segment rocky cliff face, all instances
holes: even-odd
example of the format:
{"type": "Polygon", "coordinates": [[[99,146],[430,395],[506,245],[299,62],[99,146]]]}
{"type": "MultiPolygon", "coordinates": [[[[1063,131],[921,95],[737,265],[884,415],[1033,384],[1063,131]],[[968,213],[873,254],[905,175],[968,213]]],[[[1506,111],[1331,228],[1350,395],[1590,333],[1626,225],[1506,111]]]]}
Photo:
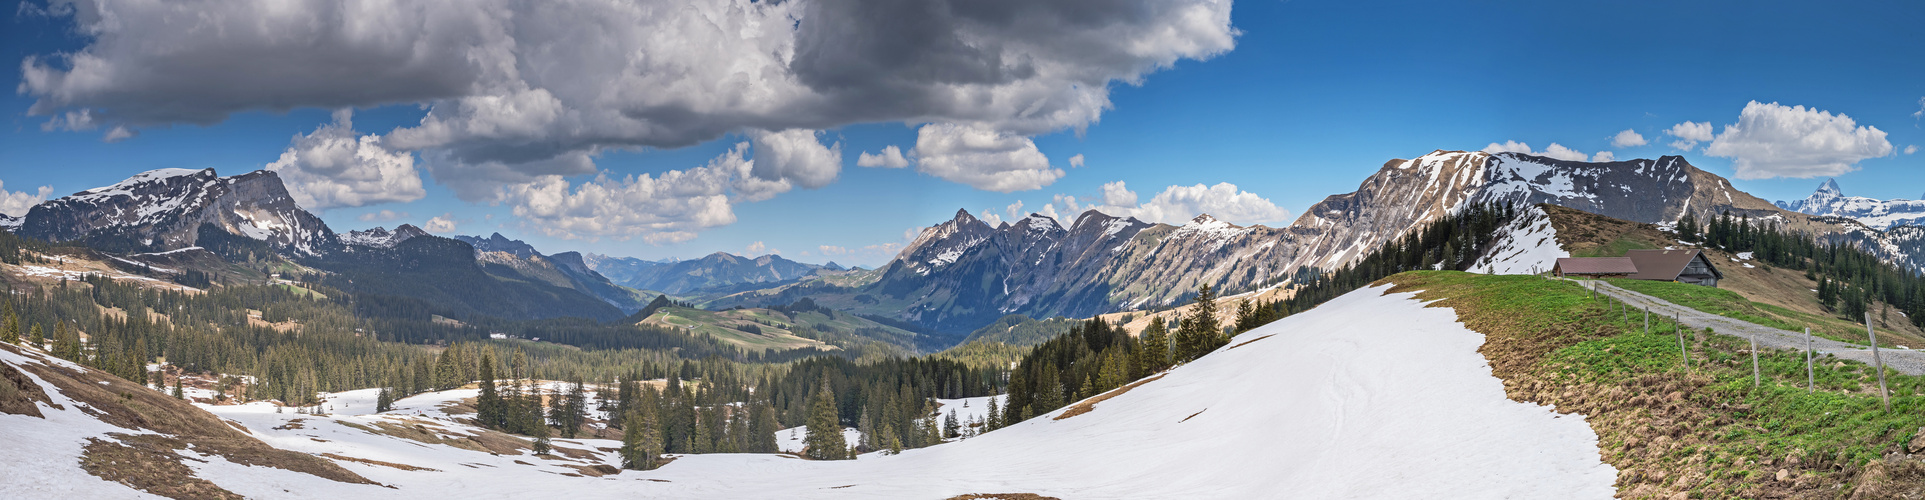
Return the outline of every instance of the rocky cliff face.
{"type": "Polygon", "coordinates": [[[1814,215],[1845,217],[1855,219],[1869,227],[1881,230],[1902,226],[1925,226],[1925,200],[1880,200],[1866,197],[1846,196],[1835,181],[1829,179],[1807,198],[1802,200],[1776,202],[1776,206],[1787,210],[1814,215]]]}
{"type": "Polygon", "coordinates": [[[1289,227],[1236,226],[1203,214],[1181,226],[1159,225],[1087,211],[1066,229],[1050,218],[1036,214],[996,229],[960,210],[954,219],[927,229],[884,269],[884,277],[861,292],[897,299],[878,304],[909,303],[898,318],[941,329],[975,328],[1007,314],[1084,317],[1107,312],[1168,305],[1182,300],[1204,283],[1235,294],[1282,282],[1300,270],[1339,268],[1412,230],[1473,203],[1555,204],[1630,221],[1668,224],[1688,211],[1702,218],[1726,212],[1839,237],[1874,248],[1901,262],[1919,253],[1879,231],[1789,212],[1734,188],[1727,180],[1696,168],[1678,156],[1600,163],[1565,161],[1522,154],[1438,151],[1414,159],[1389,161],[1351,193],[1333,195],[1308,209],[1289,227]]]}
{"type": "Polygon", "coordinates": [[[320,255],[336,244],[336,235],[318,218],[297,206],[276,174],[270,171],[258,171],[231,177],[219,177],[214,170],[161,169],[142,173],[119,183],[44,202],[32,208],[20,223],[18,233],[52,241],[86,240],[98,246],[128,250],[164,251],[195,246],[200,225],[210,224],[237,235],[267,242],[278,250],[299,255],[320,255]]]}

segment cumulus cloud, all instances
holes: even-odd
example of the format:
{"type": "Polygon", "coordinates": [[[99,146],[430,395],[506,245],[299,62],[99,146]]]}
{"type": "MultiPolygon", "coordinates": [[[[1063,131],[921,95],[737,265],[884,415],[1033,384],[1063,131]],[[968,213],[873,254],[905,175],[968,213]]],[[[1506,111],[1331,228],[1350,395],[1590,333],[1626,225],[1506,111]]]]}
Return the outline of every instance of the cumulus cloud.
{"type": "Polygon", "coordinates": [[[46,200],[53,192],[53,188],[49,186],[40,186],[36,192],[30,193],[25,191],[17,192],[5,190],[4,180],[0,180],[0,214],[21,217],[26,215],[31,208],[46,200]]]}
{"type": "Polygon", "coordinates": [[[1632,129],[1626,129],[1614,135],[1611,142],[1613,147],[1621,148],[1641,146],[1648,144],[1647,140],[1640,134],[1632,129]]]}
{"type": "Polygon", "coordinates": [[[767,247],[763,241],[755,241],[745,247],[745,254],[752,256],[755,256],[761,254],[767,250],[767,247]]]}
{"type": "MultiPolygon", "coordinates": [[[[1025,205],[1024,201],[1018,200],[1004,208],[1004,211],[1009,219],[1018,219],[1026,214],[1023,209],[1025,205]]],[[[993,214],[989,214],[986,210],[985,215],[995,215],[993,214]]]]}
{"type": "Polygon", "coordinates": [[[1917,152],[1919,148],[1915,145],[1909,145],[1904,149],[1904,153],[1908,155],[1913,154],[1917,152]]]}
{"type": "Polygon", "coordinates": [[[1084,166],[1085,162],[1085,157],[1080,153],[1069,158],[1068,162],[1071,168],[1080,168],[1084,166]]]}
{"type": "Polygon", "coordinates": [[[1039,189],[1053,183],[1066,174],[1063,170],[1051,167],[1048,159],[1028,137],[977,126],[942,123],[925,125],[918,130],[917,144],[910,154],[914,158],[919,172],[987,191],[1008,192],[1039,189]]]}
{"type": "Polygon", "coordinates": [[[860,167],[903,168],[907,167],[909,163],[897,146],[891,145],[885,147],[881,152],[874,154],[866,152],[860,153],[856,164],[860,167]]]}
{"type": "Polygon", "coordinates": [[[1713,126],[1708,122],[1686,122],[1677,124],[1664,132],[1679,139],[1668,144],[1676,149],[1689,151],[1702,142],[1708,142],[1713,140],[1713,126]]]}
{"type": "Polygon", "coordinates": [[[455,232],[459,223],[452,213],[445,213],[442,215],[431,218],[423,224],[422,229],[431,233],[440,233],[442,234],[455,232]]]}
{"type": "Polygon", "coordinates": [[[1608,162],[1615,161],[1615,154],[1611,151],[1600,151],[1592,156],[1590,162],[1608,162]]]}
{"type": "Polygon", "coordinates": [[[1570,161],[1585,161],[1589,155],[1553,142],[1547,149],[1539,154],[1556,159],[1570,161]]]}
{"type": "Polygon", "coordinates": [[[750,172],[752,176],[761,181],[786,183],[812,189],[826,186],[838,177],[842,160],[840,144],[825,147],[817,138],[819,132],[800,129],[792,129],[781,132],[757,131],[751,134],[755,160],[750,172]]]}
{"type": "Polygon", "coordinates": [[[181,3],[105,0],[45,11],[68,16],[90,43],[77,51],[30,55],[23,63],[19,92],[34,100],[30,114],[53,117],[84,109],[102,126],[150,127],[179,123],[210,124],[242,111],[424,104],[430,109],[420,123],[384,134],[396,149],[442,151],[446,160],[510,182],[534,182],[560,163],[577,162],[607,148],[683,146],[749,130],[829,129],[852,123],[887,121],[968,123],[1018,136],[1085,128],[1109,108],[1113,83],[1136,84],[1183,59],[1207,59],[1233,49],[1239,32],[1230,26],[1230,2],[1131,0],[1122,5],[1070,1],[986,2],[962,0],[754,1],[596,0],[558,4],[501,0],[350,3],[314,0],[269,3],[223,0],[181,3]]]}
{"type": "Polygon", "coordinates": [[[1738,123],[1727,125],[1705,149],[1707,155],[1732,159],[1736,177],[1740,179],[1765,179],[1779,177],[1804,178],[1838,175],[1857,170],[1856,163],[1864,159],[1891,155],[1894,149],[1885,132],[1870,126],[1860,126],[1850,117],[1810,108],[1752,101],[1742,110],[1738,123]]]}
{"type": "Polygon", "coordinates": [[[1549,147],[1542,151],[1535,151],[1526,143],[1515,141],[1507,141],[1503,143],[1491,143],[1481,151],[1489,153],[1513,152],[1547,157],[1560,160],[1571,161],[1585,161],[1589,155],[1553,142],[1549,147]]]}
{"type": "Polygon", "coordinates": [[[411,152],[387,150],[380,136],[372,135],[358,136],[352,125],[352,109],[334,111],[333,121],[306,135],[296,135],[279,159],[266,165],[266,169],[278,173],[298,203],[305,208],[316,210],[418,200],[426,195],[411,152]]]}
{"type": "Polygon", "coordinates": [[[1050,207],[1062,203],[1069,213],[1076,214],[1092,209],[1109,215],[1133,217],[1149,222],[1181,224],[1193,219],[1196,215],[1207,213],[1218,219],[1237,224],[1255,224],[1284,222],[1288,216],[1288,212],[1266,199],[1226,182],[1210,186],[1199,184],[1191,186],[1172,185],[1166,188],[1145,203],[1137,204],[1138,194],[1128,189],[1123,180],[1102,185],[1102,204],[1083,207],[1077,205],[1076,197],[1059,195],[1050,207]]]}
{"type": "Polygon", "coordinates": [[[365,213],[357,217],[358,220],[365,222],[373,222],[390,221],[410,217],[409,212],[398,212],[391,210],[384,209],[376,212],[365,213]]]}

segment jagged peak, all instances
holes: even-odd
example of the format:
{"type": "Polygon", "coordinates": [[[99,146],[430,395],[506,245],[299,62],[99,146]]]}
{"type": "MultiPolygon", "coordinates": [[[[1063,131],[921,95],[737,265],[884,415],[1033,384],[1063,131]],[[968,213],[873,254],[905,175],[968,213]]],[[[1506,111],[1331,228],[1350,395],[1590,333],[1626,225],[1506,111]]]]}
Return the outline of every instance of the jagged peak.
{"type": "Polygon", "coordinates": [[[965,209],[959,209],[951,220],[962,222],[979,220],[971,214],[965,209]]]}
{"type": "Polygon", "coordinates": [[[1052,217],[1038,213],[1031,213],[1018,222],[1030,230],[1062,230],[1062,226],[1052,217]]]}
{"type": "Polygon", "coordinates": [[[1821,193],[1835,195],[1842,195],[1842,191],[1834,179],[1829,178],[1817,189],[1816,193],[1821,193]]]}

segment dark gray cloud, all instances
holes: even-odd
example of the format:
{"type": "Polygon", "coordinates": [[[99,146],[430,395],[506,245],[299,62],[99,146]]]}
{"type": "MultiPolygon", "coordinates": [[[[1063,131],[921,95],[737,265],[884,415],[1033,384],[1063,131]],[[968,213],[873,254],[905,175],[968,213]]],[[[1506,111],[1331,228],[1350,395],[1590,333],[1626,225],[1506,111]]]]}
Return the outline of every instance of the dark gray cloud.
{"type": "MultiPolygon", "coordinates": [[[[753,2],[746,0],[428,0],[397,2],[202,0],[167,2],[112,0],[61,2],[36,10],[68,17],[91,44],[71,54],[38,54],[23,61],[19,91],[35,100],[29,114],[48,117],[47,129],[105,129],[124,139],[142,128],[178,123],[214,124],[237,112],[315,107],[331,109],[417,102],[430,108],[420,123],[380,133],[383,147],[416,152],[434,179],[471,201],[502,201],[501,186],[596,174],[595,156],[610,149],[687,146],[738,132],[756,138],[757,157],[765,145],[795,146],[789,139],[853,123],[897,121],[915,124],[943,124],[1024,136],[1089,126],[1109,107],[1110,84],[1140,82],[1143,76],[1185,58],[1205,59],[1232,49],[1237,33],[1229,24],[1230,3],[1207,0],[901,0],[753,2]]],[[[813,161],[775,170],[766,162],[753,174],[762,181],[817,188],[836,173],[813,161]]],[[[965,161],[944,166],[964,178],[976,167],[965,161]]],[[[982,165],[983,176],[1006,170],[1007,165],[982,165]]]]}

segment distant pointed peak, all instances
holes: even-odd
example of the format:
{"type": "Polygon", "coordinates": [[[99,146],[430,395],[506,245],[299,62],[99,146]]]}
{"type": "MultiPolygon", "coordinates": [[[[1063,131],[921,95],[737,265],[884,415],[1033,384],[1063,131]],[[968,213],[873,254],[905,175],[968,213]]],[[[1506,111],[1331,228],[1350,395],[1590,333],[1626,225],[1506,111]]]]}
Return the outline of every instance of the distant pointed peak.
{"type": "Polygon", "coordinates": [[[952,219],[953,220],[961,221],[974,220],[977,219],[965,209],[959,209],[952,219]]]}
{"type": "Polygon", "coordinates": [[[1835,194],[1842,194],[1842,191],[1836,182],[1834,178],[1828,178],[1819,188],[1817,192],[1835,194]]]}
{"type": "Polygon", "coordinates": [[[1200,225],[1221,221],[1206,213],[1198,215],[1190,221],[1191,224],[1200,225]]]}

